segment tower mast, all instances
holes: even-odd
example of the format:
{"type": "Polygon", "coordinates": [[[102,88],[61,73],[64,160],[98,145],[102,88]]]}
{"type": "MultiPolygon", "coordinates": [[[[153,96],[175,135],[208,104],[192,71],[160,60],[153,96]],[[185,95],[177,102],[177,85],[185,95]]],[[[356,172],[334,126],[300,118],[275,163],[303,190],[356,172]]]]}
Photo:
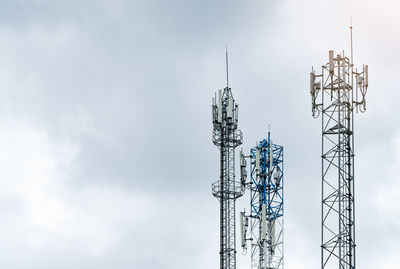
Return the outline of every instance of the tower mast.
{"type": "MultiPolygon", "coordinates": [[[[329,51],[329,61],[322,68],[322,72],[317,75],[313,69],[310,75],[310,91],[312,99],[312,114],[314,118],[322,115],[322,195],[321,222],[322,226],[321,233],[321,269],[335,268],[344,269],[354,269],[356,264],[355,249],[355,217],[354,178],[354,110],[365,112],[366,108],[366,102],[365,98],[368,86],[368,65],[364,65],[361,72],[354,71],[353,62],[352,41],[351,42],[351,59],[345,57],[344,52],[335,56],[333,50],[329,51]]],[[[352,40],[352,25],[350,31],[352,40]]]]}
{"type": "MultiPolygon", "coordinates": [[[[272,143],[270,132],[268,132],[268,137],[260,142],[254,147],[250,151],[250,182],[246,184],[250,190],[250,213],[246,217],[245,212],[241,212],[242,247],[246,253],[247,247],[246,241],[251,241],[251,269],[284,269],[284,254],[283,250],[284,238],[284,224],[283,220],[284,212],[284,191],[283,147],[272,143]],[[248,239],[246,235],[249,224],[250,226],[250,236],[248,239]]],[[[245,156],[241,152],[241,177],[243,182],[247,176],[245,156]]]]}
{"type": "Polygon", "coordinates": [[[220,269],[236,269],[236,265],[235,210],[235,202],[237,198],[243,195],[244,189],[243,185],[235,180],[235,148],[242,143],[242,133],[238,128],[238,106],[235,102],[232,93],[228,80],[228,55],[226,51],[227,85],[223,90],[218,90],[218,96],[213,97],[212,104],[213,143],[220,149],[220,179],[212,184],[212,194],[219,200],[220,206],[220,269]]]}

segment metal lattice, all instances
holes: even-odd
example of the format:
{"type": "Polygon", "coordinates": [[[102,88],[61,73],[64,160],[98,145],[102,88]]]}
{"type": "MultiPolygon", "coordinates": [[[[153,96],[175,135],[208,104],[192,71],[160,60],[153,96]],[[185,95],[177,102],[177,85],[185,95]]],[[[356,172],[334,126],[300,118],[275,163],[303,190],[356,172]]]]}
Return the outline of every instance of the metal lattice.
{"type": "Polygon", "coordinates": [[[364,112],[366,108],[365,97],[368,85],[368,66],[364,65],[361,72],[355,71],[351,60],[344,56],[344,52],[335,57],[333,51],[329,51],[329,62],[322,67],[322,73],[317,76],[313,70],[310,74],[310,91],[312,98],[312,113],[315,118],[322,114],[322,207],[321,218],[322,222],[321,241],[321,269],[335,268],[344,269],[354,269],[356,263],[355,246],[354,173],[354,123],[353,119],[354,111],[364,112]]]}
{"type": "MultiPolygon", "coordinates": [[[[268,132],[268,138],[258,143],[258,145],[250,150],[250,182],[245,184],[250,188],[250,214],[246,217],[245,212],[241,212],[241,223],[242,245],[245,253],[247,249],[246,241],[251,241],[251,269],[283,269],[284,263],[284,223],[283,219],[284,211],[284,186],[283,151],[283,147],[272,143],[268,132]],[[250,226],[250,236],[248,239],[246,235],[249,224],[250,226]]],[[[244,183],[247,177],[245,156],[241,155],[241,179],[244,183]]]]}
{"type": "Polygon", "coordinates": [[[238,106],[235,102],[232,95],[231,88],[227,87],[223,90],[218,90],[218,102],[216,95],[213,99],[212,109],[213,133],[213,142],[220,150],[220,180],[212,184],[212,193],[220,201],[220,269],[236,269],[236,264],[235,213],[235,200],[239,197],[243,195],[244,189],[243,185],[235,181],[235,148],[242,143],[242,134],[238,127],[238,106]]]}

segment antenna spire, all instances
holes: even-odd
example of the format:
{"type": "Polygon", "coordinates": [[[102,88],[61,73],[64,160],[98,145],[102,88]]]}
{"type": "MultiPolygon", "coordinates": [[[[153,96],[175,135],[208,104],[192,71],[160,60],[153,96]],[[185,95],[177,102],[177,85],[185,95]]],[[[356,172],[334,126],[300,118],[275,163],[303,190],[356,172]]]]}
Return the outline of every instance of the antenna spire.
{"type": "Polygon", "coordinates": [[[350,31],[351,47],[351,64],[353,67],[353,43],[352,32],[353,28],[352,21],[352,17],[350,17],[350,31]]]}
{"type": "Polygon", "coordinates": [[[226,45],[226,74],[227,84],[227,88],[229,88],[229,77],[228,62],[228,50],[226,45]]]}

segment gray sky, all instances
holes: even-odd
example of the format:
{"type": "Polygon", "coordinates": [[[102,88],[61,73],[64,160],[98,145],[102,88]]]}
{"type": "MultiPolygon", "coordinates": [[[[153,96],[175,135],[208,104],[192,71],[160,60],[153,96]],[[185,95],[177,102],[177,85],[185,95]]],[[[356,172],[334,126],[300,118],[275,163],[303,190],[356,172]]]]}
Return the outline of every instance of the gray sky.
{"type": "MultiPolygon", "coordinates": [[[[219,176],[219,154],[211,139],[212,130],[210,104],[214,91],[225,86],[225,46],[229,46],[230,84],[239,107],[239,125],[244,134],[244,151],[266,136],[267,126],[271,124],[273,141],[284,146],[286,182],[285,251],[286,268],[318,268],[320,259],[320,121],[312,118],[308,83],[311,66],[320,66],[328,60],[328,49],[349,51],[349,18],[353,17],[355,65],[369,64],[370,78],[366,114],[356,114],[356,177],[357,265],[363,268],[397,268],[400,263],[400,203],[399,188],[400,160],[399,89],[400,5],[397,0],[367,1],[297,1],[293,0],[215,1],[100,0],[88,1],[13,0],[0,2],[0,239],[0,268],[26,268],[163,268],[167,269],[194,268],[218,268],[219,234],[218,202],[211,194],[211,185],[219,176]]],[[[250,257],[238,253],[238,268],[249,268],[250,257]]],[[[238,202],[239,209],[249,204],[247,195],[238,202]]]]}

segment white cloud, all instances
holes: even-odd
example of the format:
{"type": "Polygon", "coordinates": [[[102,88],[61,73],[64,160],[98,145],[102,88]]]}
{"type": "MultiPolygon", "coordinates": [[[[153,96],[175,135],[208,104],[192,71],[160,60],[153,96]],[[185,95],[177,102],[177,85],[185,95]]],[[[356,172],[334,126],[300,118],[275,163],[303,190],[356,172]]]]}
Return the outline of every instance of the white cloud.
{"type": "Polygon", "coordinates": [[[76,156],[81,152],[81,146],[78,141],[73,139],[62,142],[53,142],[45,132],[33,124],[20,119],[0,123],[1,132],[0,137],[0,161],[3,165],[0,174],[0,196],[4,198],[0,200],[1,212],[7,217],[0,225],[0,233],[2,238],[12,243],[7,245],[3,244],[2,264],[26,269],[26,264],[43,268],[53,268],[56,263],[67,267],[86,268],[101,261],[125,266],[129,264],[147,264],[151,262],[160,265],[167,261],[169,265],[165,268],[174,268],[187,265],[197,259],[199,268],[206,262],[213,263],[207,259],[209,255],[218,256],[210,250],[218,248],[217,244],[210,244],[210,240],[217,236],[216,229],[208,221],[214,219],[207,213],[213,209],[206,204],[202,206],[202,200],[209,197],[208,193],[204,196],[198,196],[155,192],[151,193],[134,192],[107,185],[93,184],[83,186],[69,185],[70,173],[76,164],[76,156]],[[19,257],[21,252],[25,253],[23,259],[19,257]],[[74,265],[78,260],[82,264],[74,265]]]}
{"type": "Polygon", "coordinates": [[[3,238],[7,238],[10,243],[2,255],[3,259],[11,261],[38,260],[45,262],[49,260],[48,253],[58,253],[67,256],[100,257],[105,256],[121,243],[121,223],[126,230],[128,222],[133,225],[128,228],[138,230],[139,216],[144,215],[146,208],[141,205],[146,205],[153,208],[151,199],[138,195],[133,196],[121,189],[113,189],[94,186],[84,189],[72,189],[68,184],[69,170],[73,168],[76,155],[80,153],[80,146],[77,142],[61,143],[51,141],[44,131],[31,124],[18,119],[11,121],[1,121],[0,146],[0,161],[2,165],[0,172],[0,192],[1,196],[0,205],[1,211],[8,217],[2,220],[0,232],[3,238]],[[19,259],[20,252],[24,252],[24,259],[19,259]]]}
{"type": "MultiPolygon", "coordinates": [[[[353,16],[357,65],[364,61],[370,64],[370,87],[367,98],[368,108],[366,115],[356,115],[357,245],[360,266],[378,267],[374,253],[379,253],[379,262],[390,267],[398,261],[395,248],[400,239],[389,230],[398,227],[399,200],[398,196],[399,152],[397,100],[399,96],[396,59],[399,38],[394,34],[400,25],[396,15],[400,5],[393,0],[375,4],[357,0],[350,3],[342,1],[333,6],[329,1],[231,1],[227,4],[203,1],[192,5],[184,1],[88,1],[42,1],[21,4],[2,4],[0,12],[8,12],[0,21],[0,116],[0,238],[0,266],[6,268],[148,268],[150,263],[155,268],[218,267],[219,216],[217,201],[211,196],[209,185],[218,178],[218,150],[212,143],[209,105],[213,90],[225,86],[224,49],[228,45],[230,54],[230,77],[233,93],[240,106],[240,128],[244,133],[244,151],[264,136],[270,122],[274,139],[285,147],[287,268],[294,266],[314,267],[319,260],[320,154],[320,121],[311,119],[307,75],[312,65],[317,66],[326,61],[327,49],[348,49],[348,17],[353,16]],[[378,229],[380,235],[371,239],[378,229]],[[375,243],[388,248],[376,248],[375,243]]],[[[249,257],[238,256],[241,268],[248,266],[249,257]]],[[[247,194],[238,205],[249,205],[247,194]]]]}

